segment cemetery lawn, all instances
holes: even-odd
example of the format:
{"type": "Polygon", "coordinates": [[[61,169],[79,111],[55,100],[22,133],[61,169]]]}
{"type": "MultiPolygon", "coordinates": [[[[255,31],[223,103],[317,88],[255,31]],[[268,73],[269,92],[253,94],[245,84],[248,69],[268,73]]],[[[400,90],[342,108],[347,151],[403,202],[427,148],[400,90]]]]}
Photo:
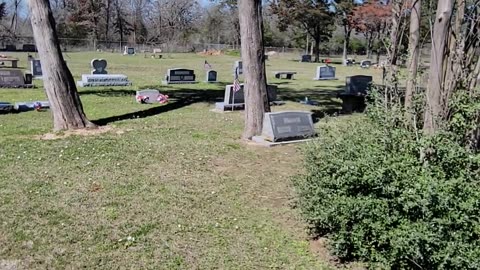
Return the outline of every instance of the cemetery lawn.
{"type": "MultiPolygon", "coordinates": [[[[107,53],[66,53],[65,58],[76,80],[90,71],[89,63],[94,57],[107,59],[109,74],[126,74],[135,85],[128,87],[78,89],[88,118],[103,126],[99,134],[56,134],[57,139],[45,140],[52,127],[50,112],[30,112],[0,115],[0,268],[13,265],[21,269],[76,269],[80,268],[133,269],[331,269],[333,265],[315,256],[297,210],[293,208],[294,196],[290,178],[302,172],[302,148],[309,144],[266,148],[247,145],[239,139],[243,128],[243,112],[221,114],[210,112],[217,98],[222,97],[224,86],[232,81],[232,66],[237,57],[225,56],[201,56],[193,54],[164,54],[164,60],[144,58],[142,53],[133,57],[107,53]],[[197,81],[205,81],[204,60],[208,61],[218,73],[221,83],[165,86],[160,83],[168,68],[181,67],[196,69],[197,81]],[[139,105],[134,100],[135,90],[154,87],[172,98],[167,105],[139,105]]],[[[323,118],[324,113],[338,110],[340,103],[334,95],[345,84],[345,76],[358,74],[373,75],[376,82],[381,82],[381,70],[362,70],[357,67],[337,67],[338,81],[312,81],[317,63],[299,63],[296,55],[271,57],[267,64],[268,83],[279,84],[279,97],[288,103],[272,110],[309,110],[322,120],[315,124],[318,131],[362,120],[360,115],[323,118]],[[298,71],[294,81],[274,79],[272,71],[291,71],[298,71]],[[320,102],[320,106],[305,106],[296,102],[306,96],[320,102]]],[[[35,81],[37,89],[0,89],[0,101],[12,102],[46,100],[40,81],[35,81]]],[[[19,66],[27,68],[26,54],[11,54],[21,59],[19,66]]]]}

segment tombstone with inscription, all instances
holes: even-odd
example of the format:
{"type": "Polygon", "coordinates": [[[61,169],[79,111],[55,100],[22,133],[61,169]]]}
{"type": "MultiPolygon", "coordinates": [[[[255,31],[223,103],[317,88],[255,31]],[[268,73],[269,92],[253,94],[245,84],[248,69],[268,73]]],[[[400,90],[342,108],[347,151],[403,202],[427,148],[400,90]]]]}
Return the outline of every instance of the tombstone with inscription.
{"type": "Polygon", "coordinates": [[[196,75],[194,74],[194,70],[179,68],[176,68],[172,69],[168,69],[165,79],[162,83],[167,85],[170,84],[189,84],[196,83],[195,78],[196,80],[196,75]]]}
{"type": "Polygon", "coordinates": [[[336,76],[335,78],[336,68],[332,66],[318,66],[317,69],[316,74],[316,78],[315,76],[314,80],[337,80],[336,76]]]}
{"type": "Polygon", "coordinates": [[[31,73],[33,77],[33,78],[38,79],[42,79],[43,73],[42,74],[42,69],[40,60],[37,60],[33,59],[30,61],[31,69],[31,73]]]}
{"type": "Polygon", "coordinates": [[[301,61],[299,62],[312,62],[312,55],[303,55],[301,57],[301,61]]]}
{"type": "Polygon", "coordinates": [[[103,59],[93,59],[91,62],[91,66],[93,69],[91,72],[91,74],[108,74],[107,70],[106,69],[107,65],[107,61],[103,59]]]}
{"type": "Polygon", "coordinates": [[[282,111],[284,112],[265,113],[262,134],[261,136],[255,136],[252,140],[258,143],[273,143],[293,141],[303,140],[314,137],[316,133],[314,129],[312,116],[312,112],[294,111],[282,111]]]}
{"type": "MultiPolygon", "coordinates": [[[[224,97],[223,102],[216,102],[216,110],[223,111],[239,109],[243,109],[245,105],[244,84],[240,84],[240,90],[236,92],[233,91],[233,85],[226,85],[224,97]]],[[[270,102],[277,101],[278,85],[267,85],[267,95],[270,102]]]]}
{"type": "Polygon", "coordinates": [[[82,74],[82,80],[77,82],[78,87],[86,87],[107,86],[130,86],[132,83],[129,81],[127,76],[122,74],[107,74],[106,68],[107,66],[107,61],[102,59],[93,59],[91,62],[91,68],[93,69],[90,74],[82,74]]]}
{"type": "Polygon", "coordinates": [[[135,49],[136,48],[132,47],[125,46],[124,49],[124,53],[122,54],[127,55],[135,55],[136,51],[135,53],[135,49]]]}
{"type": "Polygon", "coordinates": [[[339,98],[342,99],[342,111],[345,113],[351,113],[355,111],[361,112],[365,110],[366,106],[365,100],[370,88],[373,81],[373,76],[357,75],[356,76],[346,77],[346,87],[345,92],[339,94],[339,98]]]}
{"type": "Polygon", "coordinates": [[[27,80],[26,77],[21,70],[0,70],[0,88],[32,88],[34,87],[30,80],[27,80]]]}
{"type": "Polygon", "coordinates": [[[233,66],[233,71],[234,73],[237,68],[238,68],[238,75],[242,75],[243,73],[243,62],[241,61],[235,61],[234,68],[233,66]]]}
{"type": "Polygon", "coordinates": [[[206,82],[211,83],[217,82],[217,71],[213,70],[208,70],[206,74],[206,82]]]}

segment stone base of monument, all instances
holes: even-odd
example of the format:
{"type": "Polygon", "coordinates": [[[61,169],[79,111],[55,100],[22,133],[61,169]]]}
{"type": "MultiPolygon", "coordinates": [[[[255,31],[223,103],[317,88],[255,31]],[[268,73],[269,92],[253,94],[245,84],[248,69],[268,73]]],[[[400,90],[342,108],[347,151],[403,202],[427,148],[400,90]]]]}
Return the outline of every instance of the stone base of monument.
{"type": "Polygon", "coordinates": [[[15,103],[14,108],[17,111],[23,112],[24,111],[29,111],[37,109],[49,109],[50,107],[50,103],[47,101],[36,101],[34,102],[19,102],[15,103]]]}
{"type": "Polygon", "coordinates": [[[177,84],[195,84],[199,82],[193,81],[170,81],[162,80],[162,85],[177,84]]]}
{"type": "Polygon", "coordinates": [[[319,81],[332,80],[338,80],[338,78],[330,77],[332,78],[314,78],[313,80],[319,81]]]}
{"type": "Polygon", "coordinates": [[[0,113],[8,113],[10,112],[14,109],[14,105],[10,103],[6,102],[0,102],[0,113]]]}
{"type": "Polygon", "coordinates": [[[217,102],[215,105],[215,109],[214,109],[211,111],[218,112],[226,112],[233,111],[244,110],[245,109],[245,105],[244,103],[232,104],[227,104],[224,102],[217,102]]]}
{"type": "Polygon", "coordinates": [[[310,141],[312,141],[314,138],[301,139],[297,140],[286,141],[274,142],[268,141],[267,138],[266,138],[262,136],[254,136],[251,141],[250,144],[267,147],[272,147],[282,145],[300,143],[304,143],[310,141]]]}
{"type": "Polygon", "coordinates": [[[105,75],[89,74],[85,75],[86,74],[82,75],[82,80],[77,82],[78,87],[88,87],[111,86],[129,86],[133,84],[127,79],[129,78],[125,75],[119,74],[105,75]]]}
{"type": "Polygon", "coordinates": [[[365,111],[366,107],[366,97],[363,95],[356,95],[341,93],[343,94],[339,94],[339,97],[342,101],[342,112],[348,114],[355,112],[361,112],[365,111]]]}

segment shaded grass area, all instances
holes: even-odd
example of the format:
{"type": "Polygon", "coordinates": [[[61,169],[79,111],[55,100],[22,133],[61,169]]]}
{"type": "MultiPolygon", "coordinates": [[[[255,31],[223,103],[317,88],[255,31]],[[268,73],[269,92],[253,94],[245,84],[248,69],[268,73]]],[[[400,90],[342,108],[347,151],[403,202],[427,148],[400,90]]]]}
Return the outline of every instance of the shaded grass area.
{"type": "MultiPolygon", "coordinates": [[[[89,119],[112,128],[109,133],[93,136],[74,136],[58,140],[44,141],[33,138],[52,130],[50,112],[34,112],[0,115],[0,264],[6,262],[25,268],[75,268],[196,269],[318,269],[327,268],[326,263],[315,258],[310,251],[303,223],[299,220],[296,210],[291,208],[292,190],[289,179],[302,171],[298,145],[267,149],[248,146],[239,140],[243,127],[243,112],[217,114],[209,111],[217,99],[223,96],[224,85],[229,83],[234,56],[202,57],[191,54],[167,54],[163,60],[108,54],[71,53],[65,58],[75,77],[88,72],[89,59],[95,57],[108,59],[110,73],[125,73],[135,84],[131,87],[78,89],[89,119]],[[194,68],[201,78],[204,58],[219,71],[221,83],[172,86],[161,86],[160,81],[168,68],[179,67],[194,68]],[[167,105],[139,105],[134,100],[135,90],[154,87],[172,98],[167,105]]],[[[316,64],[296,63],[280,57],[268,61],[269,82],[279,85],[279,96],[288,103],[273,110],[310,110],[319,118],[338,109],[340,105],[334,94],[344,85],[343,76],[358,71],[340,67],[337,71],[340,81],[320,82],[312,81],[316,64]],[[271,70],[290,70],[299,71],[297,79],[290,81],[272,79],[271,70]],[[320,102],[320,106],[305,106],[295,102],[306,97],[320,102]]],[[[0,89],[0,100],[10,102],[45,99],[40,80],[36,82],[38,89],[0,89]]],[[[317,128],[328,128],[359,119],[355,116],[317,122],[317,128]]],[[[381,71],[363,71],[378,77],[381,71]]],[[[17,55],[26,66],[26,55],[17,55]]]]}

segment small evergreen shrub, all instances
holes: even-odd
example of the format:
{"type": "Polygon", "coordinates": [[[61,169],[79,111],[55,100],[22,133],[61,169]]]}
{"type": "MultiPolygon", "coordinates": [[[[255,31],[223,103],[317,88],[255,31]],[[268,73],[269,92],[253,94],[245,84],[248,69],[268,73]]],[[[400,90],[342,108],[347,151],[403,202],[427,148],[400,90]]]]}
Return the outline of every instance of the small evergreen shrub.
{"type": "MultiPolygon", "coordinates": [[[[294,182],[298,195],[298,204],[310,226],[312,236],[327,236],[331,241],[333,251],[340,259],[364,261],[374,269],[480,269],[480,155],[466,148],[458,134],[448,131],[453,129],[449,128],[434,137],[422,137],[421,132],[406,130],[401,120],[402,112],[393,108],[386,109],[375,102],[369,106],[368,117],[362,122],[353,123],[348,127],[338,131],[322,130],[318,141],[306,149],[306,174],[295,178],[294,182]]],[[[460,126],[470,126],[464,123],[459,126],[457,115],[454,129],[457,133],[460,126]]],[[[462,116],[471,114],[459,112],[462,116]]]]}

